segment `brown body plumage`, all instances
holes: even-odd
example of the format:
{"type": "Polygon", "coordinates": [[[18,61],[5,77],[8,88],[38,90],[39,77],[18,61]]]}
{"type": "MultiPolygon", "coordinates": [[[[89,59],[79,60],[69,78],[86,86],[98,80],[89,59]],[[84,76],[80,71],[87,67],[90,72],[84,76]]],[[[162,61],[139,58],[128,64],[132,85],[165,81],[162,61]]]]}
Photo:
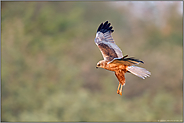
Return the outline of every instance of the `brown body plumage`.
{"type": "Polygon", "coordinates": [[[142,63],[144,62],[137,59],[130,57],[132,58],[126,58],[129,56],[127,55],[123,57],[121,49],[116,45],[111,35],[111,33],[115,30],[112,30],[112,25],[110,28],[110,22],[109,24],[107,20],[104,24],[102,22],[97,31],[95,42],[99,48],[104,58],[104,60],[99,61],[97,64],[96,68],[100,67],[111,71],[114,71],[116,76],[118,79],[119,83],[117,91],[118,94],[122,95],[122,89],[124,85],[125,87],[125,76],[124,76],[126,72],[130,72],[135,75],[144,79],[144,78],[148,77],[151,73],[145,69],[137,66],[134,66],[140,63],[142,63]]]}
{"type": "Polygon", "coordinates": [[[119,65],[115,64],[108,64],[108,61],[103,60],[99,62],[101,63],[99,64],[97,64],[97,69],[99,67],[103,68],[107,70],[114,71],[117,78],[118,78],[119,82],[118,88],[117,91],[118,94],[122,95],[122,88],[125,84],[125,76],[124,75],[127,71],[127,66],[123,64],[119,65]]]}

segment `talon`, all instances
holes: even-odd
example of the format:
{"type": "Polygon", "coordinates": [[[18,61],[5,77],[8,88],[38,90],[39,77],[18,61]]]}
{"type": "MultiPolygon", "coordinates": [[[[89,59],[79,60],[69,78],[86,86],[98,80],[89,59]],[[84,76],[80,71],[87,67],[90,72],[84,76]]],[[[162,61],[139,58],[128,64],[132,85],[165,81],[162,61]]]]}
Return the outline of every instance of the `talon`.
{"type": "Polygon", "coordinates": [[[121,93],[119,92],[121,91],[117,90],[117,94],[121,93]]]}
{"type": "Polygon", "coordinates": [[[118,93],[121,95],[122,95],[122,92],[118,93]]]}

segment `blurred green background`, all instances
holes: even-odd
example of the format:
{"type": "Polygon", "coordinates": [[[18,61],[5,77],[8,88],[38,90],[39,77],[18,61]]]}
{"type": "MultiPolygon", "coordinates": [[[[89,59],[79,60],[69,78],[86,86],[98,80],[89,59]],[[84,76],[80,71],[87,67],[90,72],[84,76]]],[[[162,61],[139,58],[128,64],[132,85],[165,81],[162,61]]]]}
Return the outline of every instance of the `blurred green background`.
{"type": "Polygon", "coordinates": [[[182,121],[182,83],[183,79],[182,60],[183,37],[182,34],[183,2],[168,2],[163,2],[1,2],[2,36],[2,104],[2,121],[46,121],[50,122],[59,121],[138,121],[144,121],[175,120],[182,121]],[[116,93],[118,81],[113,72],[101,69],[96,69],[96,63],[103,58],[100,51],[94,42],[96,31],[101,22],[105,22],[107,20],[111,23],[115,31],[112,35],[117,45],[122,49],[123,55],[127,54],[144,61],[146,63],[138,66],[144,67],[152,73],[151,77],[144,80],[129,73],[126,74],[126,85],[123,91],[123,97],[116,93]]]}

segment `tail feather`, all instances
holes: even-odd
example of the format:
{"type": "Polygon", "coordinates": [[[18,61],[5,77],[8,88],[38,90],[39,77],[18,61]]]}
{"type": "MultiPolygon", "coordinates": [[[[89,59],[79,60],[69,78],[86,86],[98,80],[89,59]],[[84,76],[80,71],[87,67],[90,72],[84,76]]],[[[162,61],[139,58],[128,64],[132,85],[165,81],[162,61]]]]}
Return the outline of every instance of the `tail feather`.
{"type": "Polygon", "coordinates": [[[127,69],[128,71],[137,76],[143,79],[148,78],[146,77],[150,77],[151,73],[145,69],[137,66],[128,66],[127,69]]]}

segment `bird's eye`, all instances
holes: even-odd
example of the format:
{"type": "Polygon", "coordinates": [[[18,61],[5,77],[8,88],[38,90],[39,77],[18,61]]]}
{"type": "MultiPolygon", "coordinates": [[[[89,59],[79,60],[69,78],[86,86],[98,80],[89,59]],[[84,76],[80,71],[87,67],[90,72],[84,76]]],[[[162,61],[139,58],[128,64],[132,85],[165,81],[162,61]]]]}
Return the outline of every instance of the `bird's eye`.
{"type": "Polygon", "coordinates": [[[97,64],[97,66],[100,66],[100,64],[97,64]]]}

